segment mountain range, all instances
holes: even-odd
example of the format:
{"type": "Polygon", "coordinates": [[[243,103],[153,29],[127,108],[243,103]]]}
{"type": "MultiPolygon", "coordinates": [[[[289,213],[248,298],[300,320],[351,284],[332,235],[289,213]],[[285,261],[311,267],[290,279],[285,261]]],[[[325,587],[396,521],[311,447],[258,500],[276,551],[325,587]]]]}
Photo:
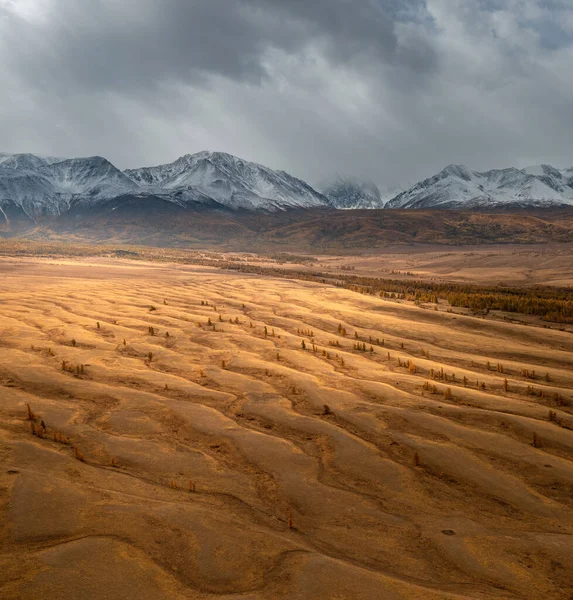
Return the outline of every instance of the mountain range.
{"type": "Polygon", "coordinates": [[[36,222],[69,214],[77,218],[90,213],[107,213],[145,208],[149,210],[213,209],[273,212],[291,209],[366,209],[389,208],[412,209],[477,209],[501,207],[543,207],[573,205],[573,169],[562,170],[546,165],[524,169],[512,168],[478,172],[461,165],[450,165],[436,175],[398,193],[381,192],[375,184],[354,178],[336,178],[320,187],[320,191],[283,171],[279,171],[220,152],[201,152],[186,155],[169,164],[121,171],[103,157],[65,159],[28,154],[0,154],[0,221],[28,220],[36,222]]]}

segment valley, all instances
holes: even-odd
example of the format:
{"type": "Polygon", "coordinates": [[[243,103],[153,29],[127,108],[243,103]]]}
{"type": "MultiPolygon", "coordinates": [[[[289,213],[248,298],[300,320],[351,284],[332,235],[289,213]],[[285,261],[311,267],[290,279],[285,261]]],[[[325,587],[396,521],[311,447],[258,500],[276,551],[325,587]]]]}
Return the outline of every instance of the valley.
{"type": "Polygon", "coordinates": [[[442,303],[432,311],[408,300],[375,296],[302,277],[310,272],[401,280],[444,281],[491,285],[482,264],[492,264],[500,280],[517,285],[570,285],[573,276],[568,246],[414,251],[395,248],[378,256],[266,255],[128,247],[116,251],[105,247],[0,243],[0,344],[0,595],[8,600],[35,598],[248,599],[292,598],[395,599],[569,599],[573,572],[573,337],[558,324],[526,323],[467,314],[442,303]],[[226,267],[244,263],[262,272],[244,272],[226,267]]]}

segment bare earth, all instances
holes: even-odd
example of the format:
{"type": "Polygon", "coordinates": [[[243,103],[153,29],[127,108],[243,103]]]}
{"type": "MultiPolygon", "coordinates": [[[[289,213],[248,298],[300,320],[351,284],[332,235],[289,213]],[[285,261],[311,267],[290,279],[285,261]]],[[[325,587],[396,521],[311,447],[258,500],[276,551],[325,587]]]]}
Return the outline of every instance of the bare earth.
{"type": "Polygon", "coordinates": [[[320,264],[329,269],[333,269],[350,266],[356,274],[374,277],[388,278],[407,273],[412,278],[442,282],[453,282],[495,285],[515,285],[519,286],[536,285],[573,286],[573,246],[569,244],[547,245],[466,247],[449,249],[430,247],[424,249],[398,248],[374,255],[352,256],[324,256],[320,258],[320,264]]]}
{"type": "MultiPolygon", "coordinates": [[[[246,600],[572,599],[573,591],[573,335],[567,332],[433,311],[308,282],[260,277],[199,267],[102,259],[66,260],[1,259],[0,264],[0,595],[3,600],[28,599],[246,600]],[[443,369],[448,381],[429,377],[443,369]],[[27,404],[36,418],[27,421],[27,404]]],[[[401,268],[440,277],[438,254],[401,268]]],[[[467,256],[459,279],[479,280],[477,272],[488,260],[467,256]]],[[[562,257],[551,259],[544,282],[566,284],[571,274],[552,275],[562,257]]],[[[368,264],[364,271],[402,267],[368,264]]],[[[500,278],[513,267],[499,264],[500,278]]]]}

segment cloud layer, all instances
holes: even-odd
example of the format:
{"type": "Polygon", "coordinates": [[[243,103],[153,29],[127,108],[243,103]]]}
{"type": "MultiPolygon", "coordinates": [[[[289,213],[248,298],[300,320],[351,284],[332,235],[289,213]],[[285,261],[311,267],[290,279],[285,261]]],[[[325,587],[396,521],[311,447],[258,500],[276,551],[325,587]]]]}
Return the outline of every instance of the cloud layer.
{"type": "Polygon", "coordinates": [[[288,171],[315,183],[334,173],[364,176],[383,186],[405,183],[431,174],[449,163],[465,163],[476,169],[549,162],[559,166],[573,166],[573,6],[566,0],[227,0],[0,0],[0,151],[35,151],[60,156],[103,154],[122,168],[171,161],[179,155],[204,149],[223,150],[288,171]]]}

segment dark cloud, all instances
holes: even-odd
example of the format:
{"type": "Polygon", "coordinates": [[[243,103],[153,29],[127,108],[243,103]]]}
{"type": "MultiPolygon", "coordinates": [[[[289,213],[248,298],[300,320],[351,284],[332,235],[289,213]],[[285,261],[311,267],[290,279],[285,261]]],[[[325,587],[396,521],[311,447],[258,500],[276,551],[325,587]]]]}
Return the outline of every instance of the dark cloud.
{"type": "Polygon", "coordinates": [[[122,167],[165,162],[181,154],[205,149],[224,150],[286,170],[316,183],[334,171],[367,177],[385,185],[426,176],[449,163],[461,162],[477,168],[547,162],[570,167],[573,162],[571,150],[573,85],[565,74],[572,71],[573,6],[563,0],[265,0],[0,0],[0,151],[33,151],[65,156],[103,154],[122,167]]]}
{"type": "MultiPolygon", "coordinates": [[[[266,74],[264,60],[266,52],[275,49],[294,54],[312,45],[321,46],[334,63],[401,61],[402,55],[394,28],[395,2],[332,0],[161,0],[127,0],[120,2],[109,0],[51,0],[49,12],[41,19],[31,22],[15,14],[8,14],[9,23],[4,32],[12,50],[7,57],[14,67],[34,82],[48,84],[52,76],[55,84],[65,82],[75,88],[126,90],[153,88],[170,78],[188,82],[214,74],[257,84],[266,74]]],[[[406,48],[405,65],[415,67],[415,49],[406,48]]],[[[425,67],[431,49],[426,46],[421,64],[425,67]]]]}

